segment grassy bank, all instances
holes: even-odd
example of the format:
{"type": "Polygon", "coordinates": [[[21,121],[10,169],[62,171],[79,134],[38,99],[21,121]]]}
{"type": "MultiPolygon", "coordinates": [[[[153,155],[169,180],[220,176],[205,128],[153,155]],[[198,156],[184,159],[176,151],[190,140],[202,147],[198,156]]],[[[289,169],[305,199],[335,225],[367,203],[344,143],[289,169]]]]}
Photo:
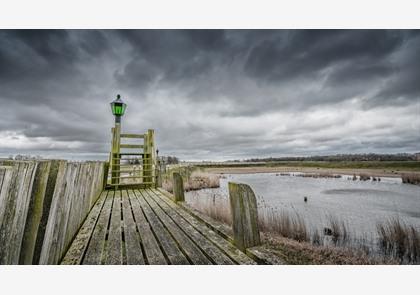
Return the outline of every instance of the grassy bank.
{"type": "Polygon", "coordinates": [[[296,167],[319,168],[324,168],[329,169],[333,168],[340,169],[379,169],[393,171],[415,171],[420,172],[420,161],[330,161],[280,161],[276,162],[267,162],[251,163],[247,162],[231,163],[222,163],[200,164],[196,164],[195,166],[203,168],[234,168],[257,167],[296,167]]]}

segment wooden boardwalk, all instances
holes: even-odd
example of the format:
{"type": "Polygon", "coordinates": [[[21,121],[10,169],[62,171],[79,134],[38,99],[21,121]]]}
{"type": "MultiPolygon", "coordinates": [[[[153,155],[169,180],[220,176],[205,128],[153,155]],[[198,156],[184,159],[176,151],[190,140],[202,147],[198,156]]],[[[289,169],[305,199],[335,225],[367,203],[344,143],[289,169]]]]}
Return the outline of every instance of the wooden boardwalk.
{"type": "Polygon", "coordinates": [[[103,191],[100,197],[86,219],[62,261],[61,264],[128,264],[132,265],[143,264],[172,264],[176,265],[187,264],[256,264],[256,262],[235,247],[223,236],[202,220],[198,218],[187,209],[177,204],[161,191],[156,189],[128,189],[126,190],[113,190],[103,191]]]}

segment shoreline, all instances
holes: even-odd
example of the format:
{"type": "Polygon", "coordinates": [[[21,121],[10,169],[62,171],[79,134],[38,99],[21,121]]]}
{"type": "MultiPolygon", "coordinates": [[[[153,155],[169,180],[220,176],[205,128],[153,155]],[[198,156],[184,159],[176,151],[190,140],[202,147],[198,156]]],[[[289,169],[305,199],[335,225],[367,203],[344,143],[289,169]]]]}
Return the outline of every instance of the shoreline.
{"type": "Polygon", "coordinates": [[[374,177],[384,177],[401,178],[401,174],[406,173],[415,173],[420,175],[420,173],[416,172],[408,171],[396,171],[384,169],[365,169],[343,168],[323,168],[301,167],[288,166],[276,167],[268,167],[261,166],[257,167],[231,167],[209,168],[204,168],[205,172],[220,174],[244,174],[267,173],[280,173],[285,172],[289,173],[293,172],[314,173],[327,173],[344,175],[363,174],[368,174],[374,177]]]}

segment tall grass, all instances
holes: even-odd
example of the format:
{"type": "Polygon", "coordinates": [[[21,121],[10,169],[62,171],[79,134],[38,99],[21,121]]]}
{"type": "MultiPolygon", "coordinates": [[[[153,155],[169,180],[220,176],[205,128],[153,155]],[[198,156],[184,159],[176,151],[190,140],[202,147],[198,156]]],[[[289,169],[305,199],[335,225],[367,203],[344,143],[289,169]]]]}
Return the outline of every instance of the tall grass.
{"type": "MultiPolygon", "coordinates": [[[[216,188],[220,187],[220,176],[215,174],[198,171],[194,171],[190,174],[183,175],[184,183],[184,190],[187,191],[198,190],[206,188],[216,188]]],[[[172,192],[173,190],[172,177],[168,177],[163,179],[162,187],[166,190],[172,192]]]]}
{"type": "Polygon", "coordinates": [[[401,176],[402,182],[404,183],[415,184],[420,185],[420,174],[414,173],[403,173],[401,176]]]}
{"type": "Polygon", "coordinates": [[[407,225],[398,219],[391,219],[384,223],[377,225],[377,230],[379,237],[379,246],[381,251],[386,255],[397,258],[401,261],[399,262],[416,263],[420,262],[420,232],[412,226],[407,225]]]}
{"type": "Polygon", "coordinates": [[[331,230],[332,241],[335,245],[339,245],[343,246],[349,243],[351,239],[350,236],[349,231],[345,222],[332,215],[331,215],[327,218],[329,219],[329,223],[331,230]]]}
{"type": "Polygon", "coordinates": [[[259,226],[262,231],[275,233],[288,238],[296,240],[301,242],[306,241],[310,241],[310,235],[308,229],[304,220],[300,215],[296,214],[292,214],[286,211],[279,212],[274,210],[265,210],[259,213],[259,226]]]}

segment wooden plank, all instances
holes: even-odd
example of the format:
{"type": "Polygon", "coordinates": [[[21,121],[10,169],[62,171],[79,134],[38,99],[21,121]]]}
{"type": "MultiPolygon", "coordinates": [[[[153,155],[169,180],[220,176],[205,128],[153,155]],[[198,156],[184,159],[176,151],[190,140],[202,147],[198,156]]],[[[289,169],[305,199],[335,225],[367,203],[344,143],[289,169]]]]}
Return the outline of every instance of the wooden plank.
{"type": "Polygon", "coordinates": [[[176,242],[171,236],[157,217],[145,200],[138,190],[134,192],[140,205],[144,212],[147,219],[150,224],[157,239],[168,259],[171,264],[179,265],[184,264],[189,264],[189,262],[178,246],[176,242]]]}
{"type": "Polygon", "coordinates": [[[104,264],[119,265],[123,264],[122,245],[122,239],[121,216],[121,191],[117,190],[119,191],[115,191],[112,210],[108,236],[105,252],[105,257],[104,264]]]}
{"type": "Polygon", "coordinates": [[[120,144],[120,148],[128,148],[137,149],[141,149],[145,146],[144,145],[132,144],[120,144]]]}
{"type": "Polygon", "coordinates": [[[90,212],[84,223],[70,247],[65,256],[60,264],[73,265],[81,264],[84,254],[88,246],[89,242],[91,238],[100,214],[106,199],[107,193],[105,190],[101,194],[98,200],[90,212]]]}
{"type": "Polygon", "coordinates": [[[106,234],[107,232],[110,215],[113,199],[114,192],[109,191],[105,201],[105,203],[101,212],[99,218],[97,222],[91,238],[84,258],[82,263],[87,264],[96,265],[101,264],[102,253],[104,248],[106,234]]]}
{"type": "Polygon", "coordinates": [[[144,138],[145,135],[143,134],[120,134],[120,137],[123,138],[144,138]]]}
{"type": "MultiPolygon", "coordinates": [[[[173,209],[164,202],[159,198],[149,189],[145,191],[151,199],[150,203],[154,202],[153,203],[160,208],[160,210],[170,218],[175,224],[179,226],[182,230],[191,240],[195,242],[200,249],[209,256],[213,263],[218,264],[235,264],[230,258],[203,235],[199,232],[189,223],[183,218],[173,209]]],[[[159,211],[159,209],[156,209],[155,212],[159,211]]]]}
{"type": "Polygon", "coordinates": [[[180,226],[175,223],[158,205],[148,194],[146,190],[141,190],[140,192],[148,204],[160,220],[168,230],[173,238],[177,241],[177,243],[182,250],[188,257],[190,261],[194,264],[212,264],[212,261],[208,259],[202,251],[190,238],[183,230],[180,226]]]}
{"type": "Polygon", "coordinates": [[[181,216],[187,221],[196,229],[210,240],[220,249],[225,253],[238,264],[256,264],[256,262],[250,258],[243,252],[234,246],[224,238],[220,235],[211,229],[204,223],[193,216],[186,209],[182,208],[175,203],[170,199],[164,195],[159,190],[153,189],[152,192],[158,197],[171,207],[181,216]]]}
{"type": "Polygon", "coordinates": [[[155,264],[159,265],[168,264],[151,229],[150,225],[146,219],[139,203],[136,196],[132,190],[128,190],[128,197],[130,202],[137,227],[141,240],[147,261],[145,262],[148,264],[155,264]]]}
{"type": "Polygon", "coordinates": [[[132,210],[127,192],[126,190],[122,191],[123,216],[123,220],[125,243],[125,250],[127,262],[128,265],[134,265],[145,264],[141,247],[141,243],[139,233],[137,232],[137,228],[134,220],[132,210]]]}

